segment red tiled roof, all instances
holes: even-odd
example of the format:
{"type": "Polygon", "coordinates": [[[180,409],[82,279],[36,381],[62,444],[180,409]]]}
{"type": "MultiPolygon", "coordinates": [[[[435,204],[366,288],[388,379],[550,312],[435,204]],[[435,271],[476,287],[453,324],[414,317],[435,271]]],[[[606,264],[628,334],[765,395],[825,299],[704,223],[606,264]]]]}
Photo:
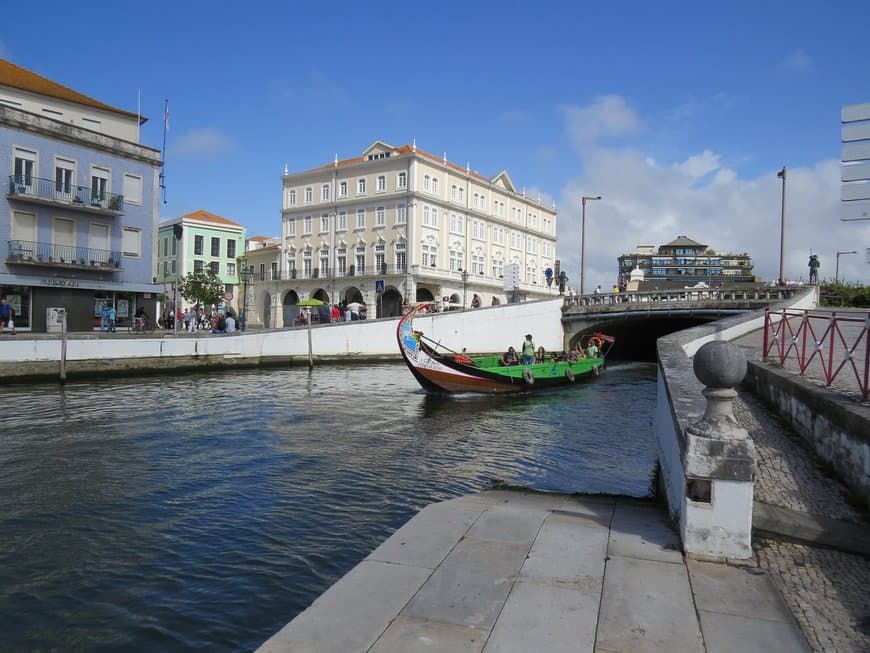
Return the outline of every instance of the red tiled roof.
{"type": "Polygon", "coordinates": [[[182,220],[186,219],[234,226],[241,227],[242,225],[207,211],[201,209],[182,216],[182,220]]]}
{"type": "MultiPolygon", "coordinates": [[[[0,59],[0,85],[4,85],[33,93],[47,96],[134,118],[137,114],[122,110],[94,99],[16,65],[4,59],[0,59]]],[[[140,124],[146,122],[147,118],[139,116],[140,124]]]]}

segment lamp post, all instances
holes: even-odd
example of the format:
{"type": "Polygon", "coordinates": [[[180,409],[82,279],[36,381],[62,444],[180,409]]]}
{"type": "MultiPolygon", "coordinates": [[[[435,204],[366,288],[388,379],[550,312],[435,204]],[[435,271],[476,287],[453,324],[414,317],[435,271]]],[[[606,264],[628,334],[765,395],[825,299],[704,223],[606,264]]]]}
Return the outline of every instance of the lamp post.
{"type": "Polygon", "coordinates": [[[839,282],[839,260],[841,255],[856,254],[858,253],[854,250],[849,251],[837,251],[836,254],[835,279],[835,284],[839,282]]]}
{"type": "Polygon", "coordinates": [[[601,200],[601,196],[582,196],[581,201],[581,260],[580,283],[580,291],[581,297],[584,293],[585,287],[584,283],[585,281],[585,219],[586,205],[587,201],[597,200],[601,200]]]}
{"type": "Polygon", "coordinates": [[[784,270],[784,236],[785,214],[786,171],[786,167],[784,166],[777,174],[777,177],[782,180],[781,216],[780,250],[779,267],[779,285],[785,285],[784,270]]]}
{"type": "Polygon", "coordinates": [[[248,285],[252,278],[253,274],[253,266],[242,265],[241,272],[241,278],[243,285],[242,316],[240,323],[240,328],[242,331],[246,330],[247,312],[247,293],[248,285]]]}
{"type": "Polygon", "coordinates": [[[468,272],[464,269],[460,269],[463,286],[463,311],[466,307],[467,288],[467,284],[468,272]]]}

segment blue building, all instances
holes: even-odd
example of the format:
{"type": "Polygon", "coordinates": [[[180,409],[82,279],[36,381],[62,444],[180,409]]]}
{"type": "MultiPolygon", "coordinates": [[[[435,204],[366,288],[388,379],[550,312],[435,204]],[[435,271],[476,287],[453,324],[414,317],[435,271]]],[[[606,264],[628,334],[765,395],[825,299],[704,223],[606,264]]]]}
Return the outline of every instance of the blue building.
{"type": "Polygon", "coordinates": [[[140,305],[152,316],[160,287],[155,284],[160,151],[139,144],[139,126],[146,120],[135,114],[104,104],[0,58],[0,240],[0,294],[14,307],[16,331],[42,332],[56,329],[55,308],[65,308],[70,331],[99,329],[101,308],[108,303],[116,308],[119,326],[126,324],[140,305]]]}

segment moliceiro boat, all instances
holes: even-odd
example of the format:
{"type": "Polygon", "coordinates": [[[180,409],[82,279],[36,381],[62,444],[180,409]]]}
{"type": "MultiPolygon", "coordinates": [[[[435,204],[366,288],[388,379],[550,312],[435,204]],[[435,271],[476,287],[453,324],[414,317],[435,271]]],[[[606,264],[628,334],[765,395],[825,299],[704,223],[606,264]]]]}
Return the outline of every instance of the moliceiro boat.
{"type": "Polygon", "coordinates": [[[605,357],[614,344],[614,338],[600,333],[582,335],[576,349],[568,353],[546,354],[543,360],[528,365],[506,362],[505,357],[497,355],[471,356],[448,349],[426,337],[424,333],[413,328],[413,316],[428,313],[430,309],[429,304],[419,304],[404,314],[397,327],[397,338],[400,351],[411,372],[426,391],[440,393],[517,393],[570,384],[583,380],[598,377],[604,368],[605,357]]]}

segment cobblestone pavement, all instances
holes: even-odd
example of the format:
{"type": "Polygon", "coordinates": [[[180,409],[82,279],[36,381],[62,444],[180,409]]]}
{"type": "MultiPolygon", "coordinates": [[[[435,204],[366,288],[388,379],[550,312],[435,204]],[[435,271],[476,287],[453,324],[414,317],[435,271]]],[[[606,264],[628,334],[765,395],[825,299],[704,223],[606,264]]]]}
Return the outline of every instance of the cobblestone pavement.
{"type": "MultiPolygon", "coordinates": [[[[824,548],[755,537],[753,545],[759,566],[768,572],[797,620],[814,651],[825,652],[870,653],[870,558],[835,551],[824,548]]],[[[849,504],[849,490],[827,473],[820,461],[792,429],[751,393],[741,391],[734,407],[735,417],[755,441],[758,463],[755,496],[757,500],[793,510],[858,523],[867,523],[867,515],[849,504]]]]}

